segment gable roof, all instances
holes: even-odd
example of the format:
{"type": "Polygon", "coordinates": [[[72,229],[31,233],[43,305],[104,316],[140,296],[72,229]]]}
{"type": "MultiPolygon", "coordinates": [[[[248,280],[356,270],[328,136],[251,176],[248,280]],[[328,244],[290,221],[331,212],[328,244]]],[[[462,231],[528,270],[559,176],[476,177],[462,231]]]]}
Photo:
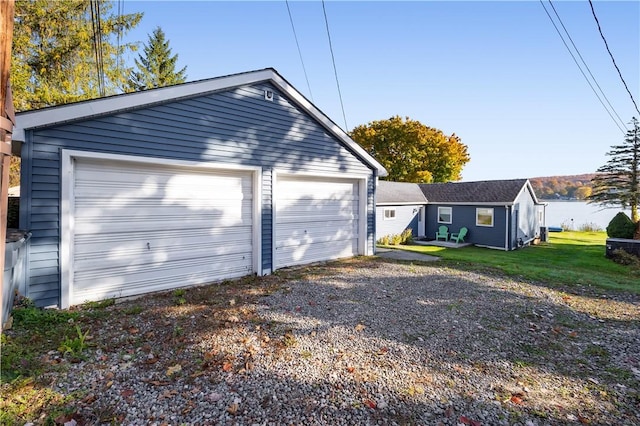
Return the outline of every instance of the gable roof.
{"type": "Polygon", "coordinates": [[[349,149],[365,163],[377,170],[379,176],[387,176],[387,170],[354,141],[337,125],[319,109],[308,100],[273,68],[266,68],[261,70],[252,71],[137,92],[117,95],[18,113],[16,115],[16,124],[12,136],[12,140],[24,142],[25,138],[25,130],[38,128],[130,110],[190,97],[203,95],[208,93],[228,90],[236,87],[264,82],[269,82],[285,94],[292,102],[318,122],[323,127],[349,149]]]}
{"type": "Polygon", "coordinates": [[[482,204],[509,205],[514,203],[522,191],[528,190],[533,198],[535,204],[540,204],[536,197],[532,187],[527,179],[514,179],[510,180],[495,180],[471,182],[465,182],[425,184],[419,184],[420,188],[430,203],[453,204],[482,204]]]}
{"type": "Polygon", "coordinates": [[[418,185],[414,183],[394,182],[380,180],[376,190],[376,205],[391,205],[414,204],[426,204],[427,200],[425,196],[418,185]]]}

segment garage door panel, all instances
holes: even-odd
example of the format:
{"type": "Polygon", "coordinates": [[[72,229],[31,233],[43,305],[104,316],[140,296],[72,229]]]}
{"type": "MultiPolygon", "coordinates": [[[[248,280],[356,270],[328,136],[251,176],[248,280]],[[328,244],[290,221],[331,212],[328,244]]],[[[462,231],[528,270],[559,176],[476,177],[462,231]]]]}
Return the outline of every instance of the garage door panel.
{"type": "Polygon", "coordinates": [[[280,263],[284,265],[292,265],[336,259],[353,256],[358,251],[357,240],[351,240],[339,246],[335,241],[315,243],[311,250],[309,245],[288,246],[282,247],[277,250],[280,263]]]}
{"type": "Polygon", "coordinates": [[[71,228],[73,268],[70,299],[72,304],[97,299],[132,295],[247,275],[253,273],[253,172],[176,167],[105,160],[75,159],[71,228]]]}
{"type": "Polygon", "coordinates": [[[76,271],[83,271],[118,268],[123,267],[150,268],[157,263],[172,263],[188,259],[209,258],[225,255],[238,254],[243,256],[251,250],[251,240],[227,243],[191,244],[185,243],[173,246],[152,246],[148,249],[145,241],[133,242],[129,244],[114,247],[110,250],[100,250],[76,256],[75,261],[76,271]]]}
{"type": "Polygon", "coordinates": [[[99,273],[95,271],[82,273],[77,277],[80,283],[92,283],[92,285],[80,285],[75,287],[71,303],[78,304],[91,300],[96,300],[113,297],[125,297],[149,292],[149,282],[153,281],[153,291],[167,290],[179,286],[203,284],[231,278],[246,276],[251,268],[252,257],[244,258],[224,256],[212,263],[209,259],[197,261],[182,262],[182,269],[189,269],[188,273],[175,273],[175,270],[160,267],[142,272],[129,271],[125,269],[113,271],[111,274],[99,273]]]}
{"type": "Polygon", "coordinates": [[[187,231],[192,229],[199,230],[209,233],[211,229],[218,227],[239,228],[245,228],[252,225],[252,219],[239,220],[234,218],[218,217],[213,216],[209,217],[192,217],[186,211],[184,215],[157,217],[147,219],[133,217],[129,219],[125,218],[112,218],[106,219],[100,222],[96,220],[78,220],[75,224],[77,234],[91,234],[127,232],[131,229],[135,229],[141,231],[151,232],[161,229],[180,230],[187,231]],[[184,220],[187,216],[189,220],[184,220]]]}
{"type": "Polygon", "coordinates": [[[359,241],[359,185],[357,180],[349,179],[315,178],[290,176],[278,177],[275,194],[276,200],[275,264],[276,268],[318,261],[352,256],[358,253],[359,241]]]}

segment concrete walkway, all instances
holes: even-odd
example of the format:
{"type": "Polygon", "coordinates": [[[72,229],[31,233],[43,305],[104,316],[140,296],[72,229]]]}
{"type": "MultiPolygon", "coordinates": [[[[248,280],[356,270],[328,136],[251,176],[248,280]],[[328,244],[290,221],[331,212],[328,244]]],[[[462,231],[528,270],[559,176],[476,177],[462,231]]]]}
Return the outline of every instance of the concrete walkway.
{"type": "Polygon", "coordinates": [[[376,247],[376,255],[385,258],[397,260],[412,261],[422,261],[426,262],[439,260],[439,257],[424,254],[420,253],[397,249],[392,249],[376,247]]]}

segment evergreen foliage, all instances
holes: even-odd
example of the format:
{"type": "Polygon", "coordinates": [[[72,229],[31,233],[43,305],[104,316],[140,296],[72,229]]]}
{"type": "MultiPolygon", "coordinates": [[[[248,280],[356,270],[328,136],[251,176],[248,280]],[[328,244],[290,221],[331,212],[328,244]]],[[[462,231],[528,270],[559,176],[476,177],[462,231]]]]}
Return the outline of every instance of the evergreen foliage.
{"type": "Polygon", "coordinates": [[[619,212],[609,223],[606,229],[607,235],[611,238],[615,238],[632,239],[633,237],[636,226],[632,220],[623,212],[619,212]]]}
{"type": "Polygon", "coordinates": [[[416,120],[394,116],[387,120],[374,121],[354,128],[350,134],[351,137],[386,168],[389,174],[387,179],[400,182],[425,183],[455,181],[460,180],[462,168],[470,159],[467,150],[467,146],[462,143],[460,138],[454,134],[447,136],[440,130],[425,125],[416,120]]]}
{"type": "Polygon", "coordinates": [[[169,40],[165,40],[165,35],[161,28],[157,27],[149,37],[148,44],[144,45],[143,52],[135,60],[136,70],[131,72],[128,83],[129,91],[138,91],[183,83],[186,81],[186,66],[180,70],[176,71],[177,54],[173,55],[169,46],[169,40]]]}
{"type": "Polygon", "coordinates": [[[631,123],[634,129],[629,130],[622,144],[612,146],[607,155],[611,157],[609,161],[597,170],[598,174],[592,179],[593,193],[588,198],[590,202],[606,206],[618,206],[631,209],[631,221],[640,222],[640,215],[637,208],[640,203],[640,129],[638,121],[634,116],[631,123]]]}
{"type": "MultiPolygon", "coordinates": [[[[14,103],[17,112],[99,97],[99,77],[94,44],[90,2],[85,0],[16,0],[15,5],[15,21],[13,39],[11,81],[14,103]]],[[[119,44],[114,39],[119,34],[123,34],[136,26],[142,18],[142,13],[119,15],[111,13],[112,3],[106,0],[97,0],[100,11],[102,57],[105,80],[105,94],[115,94],[126,82],[129,71],[120,67],[118,58],[136,48],[134,44],[119,44]]]]}

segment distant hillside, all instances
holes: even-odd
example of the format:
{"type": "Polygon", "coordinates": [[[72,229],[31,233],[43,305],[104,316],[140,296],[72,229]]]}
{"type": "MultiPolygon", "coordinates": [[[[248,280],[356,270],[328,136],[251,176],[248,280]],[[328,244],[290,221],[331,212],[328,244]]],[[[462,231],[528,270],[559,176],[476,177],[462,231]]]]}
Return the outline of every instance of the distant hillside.
{"type": "Polygon", "coordinates": [[[580,200],[584,199],[591,194],[591,179],[596,175],[593,173],[588,174],[561,176],[537,177],[529,179],[533,187],[537,197],[540,199],[576,199],[580,200]]]}

